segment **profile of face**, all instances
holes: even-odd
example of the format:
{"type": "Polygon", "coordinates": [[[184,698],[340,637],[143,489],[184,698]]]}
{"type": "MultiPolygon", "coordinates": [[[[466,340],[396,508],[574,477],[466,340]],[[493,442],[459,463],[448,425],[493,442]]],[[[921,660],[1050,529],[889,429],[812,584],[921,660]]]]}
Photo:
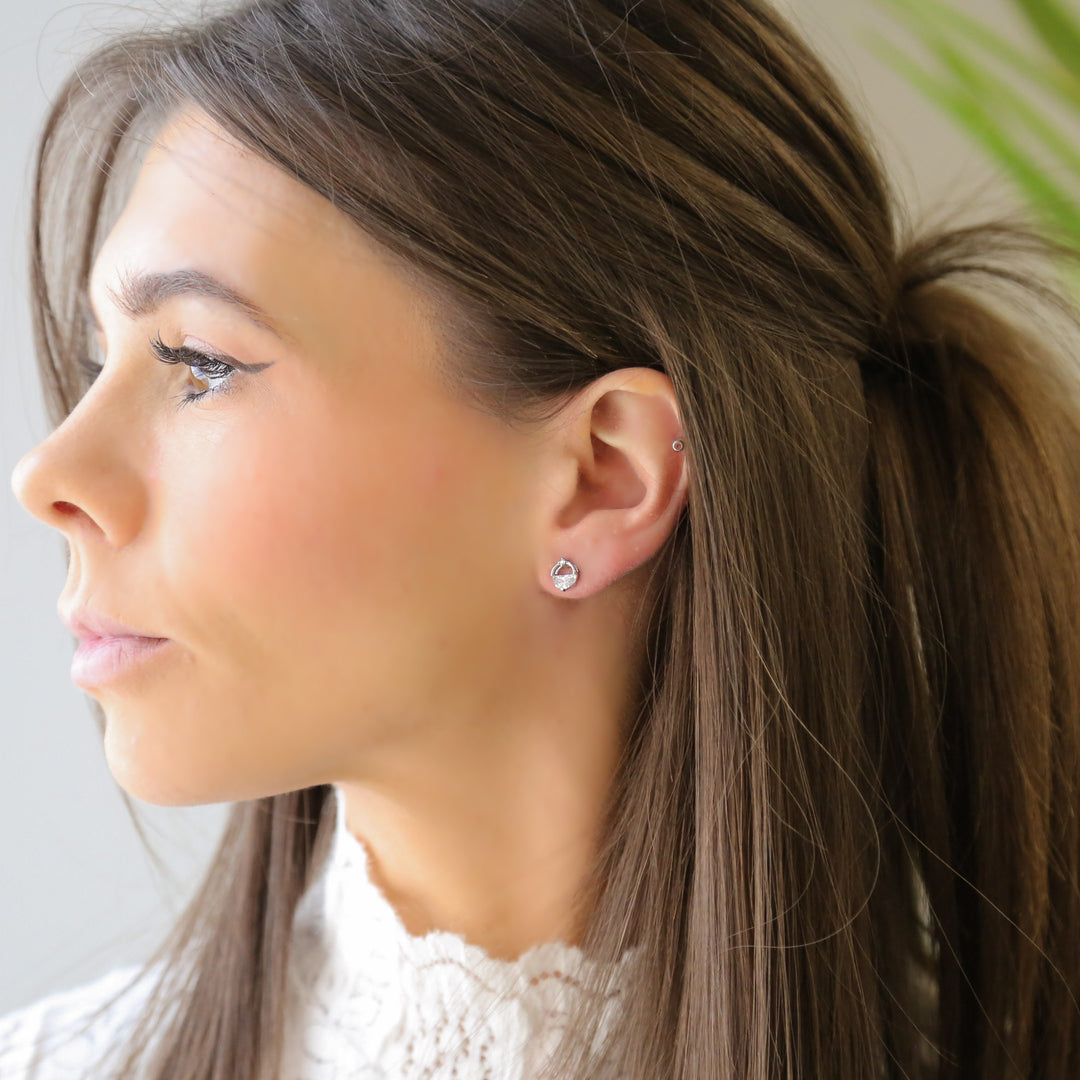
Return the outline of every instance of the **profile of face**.
{"type": "MultiPolygon", "coordinates": [[[[551,685],[550,666],[576,605],[544,579],[543,567],[588,548],[586,536],[566,551],[577,515],[556,530],[558,500],[571,501],[578,465],[541,431],[514,428],[455,397],[437,375],[438,324],[432,307],[366,234],[321,196],[233,141],[208,115],[190,107],[173,115],[148,151],[127,203],[96,258],[89,289],[104,367],[64,423],[18,463],[12,485],[26,509],[64,534],[70,549],[69,576],[59,607],[87,606],[167,644],[147,659],[88,689],[106,714],[105,750],[110,769],[128,793],[163,806],[242,799],[378,772],[407,743],[479,740],[551,685]],[[247,301],[248,309],[190,284],[147,290],[147,275],[207,274],[247,301]],[[162,362],[152,342],[218,357],[235,369],[162,362]]],[[[670,528],[686,488],[678,465],[645,486],[647,506],[620,535],[622,555],[594,556],[611,580],[646,557],[670,528]]],[[[665,376],[637,368],[643,410],[668,455],[678,425],[665,376]]],[[[591,613],[592,631],[624,625],[615,606],[591,613]]],[[[642,497],[636,473],[626,470],[628,504],[642,497]]],[[[611,427],[623,430],[626,414],[614,410],[611,427]]],[[[580,445],[591,445],[587,414],[580,445]]]]}

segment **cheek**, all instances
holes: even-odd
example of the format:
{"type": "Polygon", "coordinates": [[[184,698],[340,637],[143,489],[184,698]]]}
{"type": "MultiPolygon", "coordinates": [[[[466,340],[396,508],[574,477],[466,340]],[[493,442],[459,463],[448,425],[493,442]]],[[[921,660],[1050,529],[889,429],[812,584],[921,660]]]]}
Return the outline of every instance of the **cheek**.
{"type": "Polygon", "coordinates": [[[181,447],[175,443],[157,468],[161,624],[179,643],[173,658],[144,681],[107,696],[106,750],[114,775],[128,791],[151,802],[170,804],[246,798],[327,781],[344,754],[383,738],[400,709],[423,712],[423,692],[414,675],[423,668],[424,634],[435,625],[425,610],[424,568],[434,542],[430,523],[446,490],[445,478],[427,443],[404,439],[401,453],[385,454],[379,432],[362,424],[298,423],[290,430],[279,415],[219,424],[220,439],[181,447]]]}
{"type": "Polygon", "coordinates": [[[277,647],[283,639],[318,640],[331,634],[340,613],[379,595],[388,603],[404,580],[414,551],[407,538],[426,534],[418,528],[422,506],[414,495],[413,475],[424,472],[424,454],[410,448],[390,456],[381,447],[377,432],[361,423],[309,422],[288,427],[277,423],[237,425],[211,461],[186,461],[167,482],[169,563],[175,586],[202,610],[200,625],[221,641],[234,638],[237,645],[277,647]]]}
{"type": "Polygon", "coordinates": [[[474,431],[475,421],[415,398],[407,414],[359,406],[297,410],[297,423],[285,424],[281,413],[233,427],[211,456],[187,455],[169,466],[162,497],[167,507],[167,574],[194,652],[221,677],[223,694],[273,697],[276,708],[320,710],[330,726],[364,704],[422,711],[446,692],[446,681],[459,667],[461,650],[483,647],[470,637],[469,624],[489,628],[491,591],[500,588],[498,552],[507,545],[496,533],[507,514],[506,458],[474,431]]]}
{"type": "Polygon", "coordinates": [[[201,430],[197,445],[174,446],[159,466],[157,528],[162,579],[162,623],[183,647],[179,658],[154,682],[110,702],[110,762],[125,788],[153,802],[196,802],[243,798],[335,780],[347,763],[361,769],[367,755],[457,715],[472,716],[490,690],[477,681],[476,670],[509,671],[520,651],[512,630],[521,621],[522,583],[531,582],[531,556],[522,513],[523,487],[507,444],[473,417],[412,397],[405,411],[344,402],[337,411],[311,403],[290,412],[235,414],[201,430]]]}

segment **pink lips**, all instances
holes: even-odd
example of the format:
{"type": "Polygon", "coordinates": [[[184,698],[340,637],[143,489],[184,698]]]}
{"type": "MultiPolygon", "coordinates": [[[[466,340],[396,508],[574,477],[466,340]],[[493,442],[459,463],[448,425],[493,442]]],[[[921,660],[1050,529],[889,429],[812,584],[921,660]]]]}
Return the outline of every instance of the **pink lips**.
{"type": "Polygon", "coordinates": [[[129,636],[114,636],[110,637],[91,637],[82,641],[73,658],[71,668],[71,678],[74,683],[85,688],[98,686],[115,678],[160,652],[170,643],[170,639],[129,636]]]}
{"type": "Polygon", "coordinates": [[[83,639],[72,660],[71,675],[73,682],[85,688],[96,686],[111,680],[162,651],[171,639],[147,635],[88,608],[78,608],[60,616],[70,630],[83,639]]]}

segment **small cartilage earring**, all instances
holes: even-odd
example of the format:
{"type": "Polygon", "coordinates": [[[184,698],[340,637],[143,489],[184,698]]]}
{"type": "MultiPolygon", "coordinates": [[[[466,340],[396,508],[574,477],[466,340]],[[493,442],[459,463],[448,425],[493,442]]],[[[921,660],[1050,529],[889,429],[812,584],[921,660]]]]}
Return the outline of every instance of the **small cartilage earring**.
{"type": "Polygon", "coordinates": [[[684,447],[684,442],[680,439],[676,439],[672,445],[673,450],[678,451],[682,451],[684,447]]]}
{"type": "Polygon", "coordinates": [[[561,558],[552,568],[550,572],[553,581],[557,588],[564,591],[574,585],[578,578],[578,568],[571,562],[567,559],[561,558]],[[564,564],[570,568],[569,572],[559,573],[560,569],[564,564]]]}

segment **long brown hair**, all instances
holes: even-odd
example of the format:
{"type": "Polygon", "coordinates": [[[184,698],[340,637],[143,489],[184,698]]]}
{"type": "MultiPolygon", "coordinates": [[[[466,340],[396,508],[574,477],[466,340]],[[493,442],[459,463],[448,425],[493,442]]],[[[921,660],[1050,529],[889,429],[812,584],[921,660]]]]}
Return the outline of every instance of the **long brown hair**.
{"type": "MultiPolygon", "coordinates": [[[[1075,310],[1049,268],[1057,246],[1020,220],[913,228],[889,189],[878,158],[819,59],[762,0],[262,0],[108,42],[79,64],[51,109],[37,159],[32,265],[37,345],[51,416],[58,424],[80,398],[86,276],[148,135],[174,107],[194,102],[249,148],[323,195],[399,258],[442,303],[446,374],[482,407],[511,421],[553,415],[568,394],[615,367],[646,365],[668,373],[679,401],[691,479],[688,507],[649,570],[640,706],[619,768],[585,950],[609,962],[637,943],[642,957],[600,1068],[580,1052],[600,1029],[592,1003],[573,1018],[556,1075],[634,1080],[939,1078],[1048,1080],[1080,1075],[1080,397],[1075,310]]],[[[158,987],[124,1053],[148,1080],[249,1080],[277,1075],[291,915],[310,878],[330,788],[321,786],[237,804],[201,889],[153,959],[158,987]]]]}

